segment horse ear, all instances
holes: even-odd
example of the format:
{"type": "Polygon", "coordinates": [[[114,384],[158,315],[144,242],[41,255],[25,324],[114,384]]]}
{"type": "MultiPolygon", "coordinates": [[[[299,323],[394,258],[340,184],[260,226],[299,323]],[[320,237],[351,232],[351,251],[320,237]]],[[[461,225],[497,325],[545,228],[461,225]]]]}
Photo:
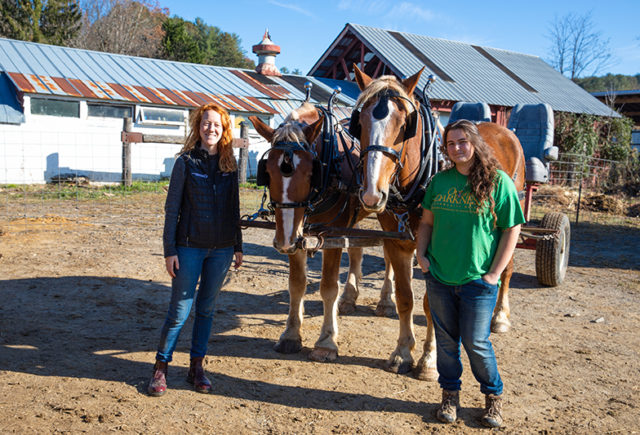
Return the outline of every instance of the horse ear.
{"type": "Polygon", "coordinates": [[[420,77],[425,68],[426,67],[422,67],[419,71],[412,76],[403,80],[402,83],[406,90],[408,94],[408,95],[412,95],[418,83],[420,77]]]}
{"type": "Polygon", "coordinates": [[[267,125],[256,116],[249,116],[249,119],[258,133],[269,142],[271,142],[274,134],[274,129],[273,129],[267,125]]]}
{"type": "Polygon", "coordinates": [[[321,130],[323,126],[324,118],[323,114],[317,121],[312,124],[303,127],[303,132],[308,143],[312,144],[319,135],[321,130]]]}
{"type": "Polygon", "coordinates": [[[365,73],[359,69],[355,63],[353,65],[356,81],[361,91],[365,89],[370,83],[373,79],[365,73]]]}

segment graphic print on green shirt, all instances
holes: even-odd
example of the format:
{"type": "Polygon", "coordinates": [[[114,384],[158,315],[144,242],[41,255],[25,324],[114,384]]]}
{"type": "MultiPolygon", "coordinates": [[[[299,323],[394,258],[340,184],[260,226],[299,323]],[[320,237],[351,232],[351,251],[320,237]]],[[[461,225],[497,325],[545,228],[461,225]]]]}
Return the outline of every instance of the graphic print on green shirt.
{"type": "Polygon", "coordinates": [[[461,174],[454,168],[435,174],[428,186],[422,204],[423,208],[431,211],[434,216],[433,232],[427,250],[427,257],[430,262],[430,273],[436,280],[449,285],[461,285],[480,278],[489,271],[503,230],[525,222],[524,216],[520,205],[514,183],[505,172],[498,170],[493,193],[495,204],[494,210],[497,216],[496,229],[487,203],[477,214],[477,202],[467,183],[467,176],[461,174]]]}

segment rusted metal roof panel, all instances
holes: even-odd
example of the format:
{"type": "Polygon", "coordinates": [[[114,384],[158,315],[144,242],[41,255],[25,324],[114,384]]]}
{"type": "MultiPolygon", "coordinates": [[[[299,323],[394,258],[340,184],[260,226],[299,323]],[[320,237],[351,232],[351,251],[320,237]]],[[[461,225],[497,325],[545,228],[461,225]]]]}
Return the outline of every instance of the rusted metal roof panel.
{"type": "Polygon", "coordinates": [[[69,81],[64,78],[58,77],[52,77],[52,81],[53,79],[57,85],[68,95],[76,96],[77,97],[81,97],[82,95],[69,81]]]}
{"type": "Polygon", "coordinates": [[[138,102],[141,101],[137,99],[134,94],[131,93],[121,85],[116,83],[109,83],[110,87],[116,91],[120,97],[121,100],[134,102],[138,102]]]}
{"type": "Polygon", "coordinates": [[[246,96],[247,100],[251,101],[254,105],[262,109],[262,111],[268,113],[275,114],[279,113],[276,110],[260,101],[260,100],[254,97],[247,97],[246,96]]]}
{"type": "Polygon", "coordinates": [[[49,89],[52,94],[61,95],[67,95],[67,93],[59,87],[57,83],[54,81],[52,77],[40,75],[38,77],[43,84],[49,89]]]}
{"type": "Polygon", "coordinates": [[[129,92],[135,96],[139,101],[149,103],[150,101],[133,86],[132,86],[124,84],[122,86],[129,92]]]}
{"type": "Polygon", "coordinates": [[[37,75],[33,74],[29,74],[24,76],[35,89],[37,93],[47,94],[51,94],[51,92],[42,81],[41,82],[37,75]]]}
{"type": "Polygon", "coordinates": [[[180,98],[186,102],[188,106],[191,106],[196,107],[199,105],[195,101],[183,92],[177,89],[173,89],[172,91],[177,94],[180,98]]]}
{"type": "Polygon", "coordinates": [[[82,94],[82,96],[89,98],[98,98],[96,94],[81,80],[79,79],[75,79],[71,78],[70,77],[69,82],[73,84],[76,89],[82,94]]]}
{"type": "Polygon", "coordinates": [[[169,99],[174,102],[174,104],[182,106],[187,106],[189,105],[186,101],[182,99],[174,92],[168,89],[162,88],[158,88],[158,92],[159,91],[163,94],[169,99]]]}
{"type": "Polygon", "coordinates": [[[150,101],[155,104],[165,104],[162,99],[161,99],[148,89],[142,86],[132,86],[136,89],[150,101]]]}
{"type": "Polygon", "coordinates": [[[110,99],[109,94],[102,89],[98,84],[90,80],[86,80],[85,82],[84,80],[85,85],[90,88],[95,95],[100,99],[110,99]]]}
{"type": "Polygon", "coordinates": [[[35,87],[31,83],[25,76],[19,73],[11,72],[7,72],[7,74],[11,79],[16,88],[23,92],[28,93],[35,93],[36,91],[35,87]]]}

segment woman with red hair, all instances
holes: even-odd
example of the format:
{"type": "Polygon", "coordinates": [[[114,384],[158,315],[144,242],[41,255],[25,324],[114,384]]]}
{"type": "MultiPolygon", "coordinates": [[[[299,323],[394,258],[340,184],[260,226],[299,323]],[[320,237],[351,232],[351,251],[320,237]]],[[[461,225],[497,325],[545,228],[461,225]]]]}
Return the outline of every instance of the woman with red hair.
{"type": "Polygon", "coordinates": [[[175,162],[172,172],[165,207],[165,220],[163,238],[164,254],[167,271],[172,279],[172,293],[168,313],[162,329],[152,378],[148,386],[148,393],[153,396],[162,396],[167,389],[166,378],[168,364],[172,359],[181,329],[188,318],[195,297],[195,317],[190,355],[191,359],[187,381],[193,384],[197,392],[210,393],[211,383],[204,373],[203,363],[212,326],[216,298],[232,261],[235,256],[235,269],[242,264],[242,239],[240,227],[239,196],[237,166],[232,147],[232,128],[229,116],[226,110],[214,104],[206,104],[192,112],[190,118],[190,132],[175,162]],[[196,296],[196,287],[199,279],[200,283],[196,296]]]}

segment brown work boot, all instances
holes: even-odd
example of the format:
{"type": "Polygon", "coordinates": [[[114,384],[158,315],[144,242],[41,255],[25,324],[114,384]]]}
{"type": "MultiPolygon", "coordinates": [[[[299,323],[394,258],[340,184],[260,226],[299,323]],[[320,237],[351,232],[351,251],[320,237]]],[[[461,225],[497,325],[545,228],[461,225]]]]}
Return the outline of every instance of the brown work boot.
{"type": "Polygon", "coordinates": [[[155,397],[162,396],[165,392],[167,388],[166,379],[168,368],[168,363],[157,360],[154,366],[153,375],[149,383],[148,388],[148,394],[155,397]]]}
{"type": "Polygon", "coordinates": [[[209,393],[212,387],[210,381],[205,375],[203,365],[203,360],[202,356],[197,358],[191,358],[190,366],[187,378],[187,382],[188,382],[194,385],[196,391],[202,393],[209,393]]]}
{"type": "Polygon", "coordinates": [[[500,395],[488,394],[485,397],[485,411],[481,418],[482,424],[487,427],[496,428],[501,426],[503,422],[502,415],[502,398],[500,395]]]}
{"type": "Polygon", "coordinates": [[[449,424],[455,422],[457,418],[457,412],[460,408],[459,401],[459,391],[453,391],[442,389],[442,401],[440,406],[437,411],[436,415],[439,421],[449,424]]]}

